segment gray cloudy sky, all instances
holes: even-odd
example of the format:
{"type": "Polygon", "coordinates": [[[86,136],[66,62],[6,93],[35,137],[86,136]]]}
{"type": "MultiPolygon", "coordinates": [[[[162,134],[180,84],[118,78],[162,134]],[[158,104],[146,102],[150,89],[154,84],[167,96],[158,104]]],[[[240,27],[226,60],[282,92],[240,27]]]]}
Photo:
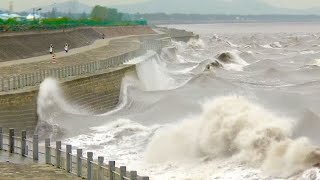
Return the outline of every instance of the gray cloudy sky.
{"type": "MultiPolygon", "coordinates": [[[[29,9],[33,7],[42,6],[49,4],[57,3],[67,1],[69,0],[0,0],[0,8],[3,9],[8,9],[9,5],[9,1],[13,1],[14,6],[14,10],[22,10],[29,9]]],[[[291,8],[299,9],[315,7],[320,7],[320,0],[260,0],[266,2],[269,4],[280,7],[291,8]]],[[[147,0],[77,0],[80,2],[90,5],[100,4],[103,5],[110,5],[134,3],[141,1],[149,1],[147,0]]],[[[220,0],[223,1],[237,1],[235,0],[220,0]]]]}

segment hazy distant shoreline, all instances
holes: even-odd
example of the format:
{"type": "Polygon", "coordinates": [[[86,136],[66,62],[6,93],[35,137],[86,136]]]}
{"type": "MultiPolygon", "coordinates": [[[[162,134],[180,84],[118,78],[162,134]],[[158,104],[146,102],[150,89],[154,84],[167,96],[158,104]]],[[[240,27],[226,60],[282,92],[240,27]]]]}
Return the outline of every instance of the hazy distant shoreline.
{"type": "Polygon", "coordinates": [[[320,22],[320,15],[213,15],[191,14],[173,14],[155,13],[153,14],[140,14],[139,17],[148,20],[149,24],[204,24],[227,23],[289,23],[294,22],[292,23],[301,22],[320,22]]]}

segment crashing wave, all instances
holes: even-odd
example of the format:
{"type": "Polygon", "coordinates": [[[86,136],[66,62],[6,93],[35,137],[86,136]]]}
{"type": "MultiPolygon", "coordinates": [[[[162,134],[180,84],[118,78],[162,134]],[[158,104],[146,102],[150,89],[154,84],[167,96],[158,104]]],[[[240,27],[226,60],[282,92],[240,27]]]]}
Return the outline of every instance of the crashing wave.
{"type": "Polygon", "coordinates": [[[187,44],[188,46],[189,47],[195,49],[203,49],[205,46],[205,42],[204,44],[203,40],[199,39],[195,39],[193,38],[189,40],[187,44]]]}
{"type": "Polygon", "coordinates": [[[224,52],[217,55],[216,57],[219,61],[219,62],[223,63],[224,70],[225,69],[227,70],[242,71],[244,66],[250,65],[247,62],[242,59],[239,55],[239,51],[226,51],[228,52],[224,52]]]}
{"type": "Polygon", "coordinates": [[[36,129],[36,131],[40,137],[45,138],[45,137],[56,138],[62,137],[64,133],[63,127],[59,127],[55,121],[56,117],[65,112],[73,114],[88,114],[85,109],[80,109],[75,106],[70,105],[65,99],[63,92],[58,83],[55,79],[51,78],[47,78],[42,82],[40,86],[39,91],[37,102],[37,112],[39,119],[36,129]]]}
{"type": "Polygon", "coordinates": [[[145,156],[147,161],[155,163],[160,163],[174,161],[183,161],[187,159],[197,159],[206,157],[210,159],[219,158],[230,158],[247,163],[253,166],[260,166],[263,170],[271,175],[286,177],[305,169],[309,168],[320,162],[320,150],[316,147],[306,138],[292,139],[292,133],[294,125],[290,120],[271,113],[262,107],[249,101],[245,97],[231,96],[218,98],[205,104],[203,108],[203,113],[199,116],[159,130],[152,139],[147,148],[145,156]]]}

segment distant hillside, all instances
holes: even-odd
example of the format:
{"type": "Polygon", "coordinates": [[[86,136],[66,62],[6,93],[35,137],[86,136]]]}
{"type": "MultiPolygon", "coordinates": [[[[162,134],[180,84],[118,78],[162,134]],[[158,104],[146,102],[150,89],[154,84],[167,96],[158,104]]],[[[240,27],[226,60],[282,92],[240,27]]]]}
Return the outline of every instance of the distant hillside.
{"type": "Polygon", "coordinates": [[[158,12],[169,13],[207,14],[232,14],[245,15],[252,14],[250,15],[261,14],[320,14],[319,8],[310,9],[306,10],[302,10],[284,9],[275,7],[261,1],[253,0],[235,0],[231,1],[227,0],[201,0],[197,1],[185,0],[150,0],[150,1],[138,3],[136,4],[117,6],[121,11],[133,13],[139,12],[140,13],[154,13],[158,12]]]}
{"type": "MultiPolygon", "coordinates": [[[[54,8],[58,9],[56,10],[62,13],[69,13],[69,12],[73,14],[76,13],[81,13],[85,12],[86,13],[90,13],[92,9],[93,8],[85,4],[81,3],[80,3],[77,1],[68,1],[66,2],[59,3],[48,5],[50,6],[45,6],[39,7],[37,8],[42,8],[42,12],[51,12],[53,8],[54,8]]],[[[32,9],[28,9],[30,10],[25,10],[28,12],[32,12],[32,9]]]]}

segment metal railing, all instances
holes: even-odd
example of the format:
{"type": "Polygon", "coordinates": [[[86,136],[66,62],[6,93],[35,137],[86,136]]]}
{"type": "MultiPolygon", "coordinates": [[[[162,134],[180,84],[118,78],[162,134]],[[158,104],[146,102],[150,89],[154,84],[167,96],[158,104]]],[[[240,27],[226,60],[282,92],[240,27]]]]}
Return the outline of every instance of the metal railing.
{"type": "Polygon", "coordinates": [[[21,131],[21,136],[17,136],[14,129],[10,128],[8,134],[3,134],[3,129],[4,128],[0,127],[0,150],[21,155],[22,157],[31,158],[36,161],[44,161],[46,164],[56,166],[57,168],[64,169],[66,172],[85,179],[92,180],[149,180],[149,177],[142,177],[137,175],[137,171],[132,171],[128,172],[125,166],[120,166],[118,169],[115,165],[115,161],[109,161],[107,165],[104,162],[104,157],[100,156],[98,157],[97,162],[93,160],[93,152],[87,152],[85,158],[83,155],[83,149],[77,149],[77,154],[75,155],[72,154],[72,145],[67,144],[65,150],[63,150],[61,141],[56,141],[54,146],[52,146],[50,139],[45,139],[44,152],[40,150],[38,134],[34,134],[30,141],[27,137],[27,131],[21,131]],[[33,147],[30,150],[29,147],[33,147]],[[30,151],[31,155],[28,155],[30,151]],[[42,160],[41,157],[45,157],[42,160]]]}
{"type": "Polygon", "coordinates": [[[55,68],[45,69],[38,70],[31,73],[15,75],[4,77],[0,77],[0,92],[9,92],[25,88],[26,87],[31,87],[39,85],[43,81],[48,77],[52,77],[61,80],[71,77],[77,77],[83,75],[91,75],[96,73],[100,71],[116,67],[128,61],[141,55],[144,50],[151,50],[158,51],[170,44],[170,38],[163,38],[159,39],[144,40],[142,41],[141,48],[131,52],[126,53],[103,60],[96,61],[83,64],[80,64],[55,68]]]}

